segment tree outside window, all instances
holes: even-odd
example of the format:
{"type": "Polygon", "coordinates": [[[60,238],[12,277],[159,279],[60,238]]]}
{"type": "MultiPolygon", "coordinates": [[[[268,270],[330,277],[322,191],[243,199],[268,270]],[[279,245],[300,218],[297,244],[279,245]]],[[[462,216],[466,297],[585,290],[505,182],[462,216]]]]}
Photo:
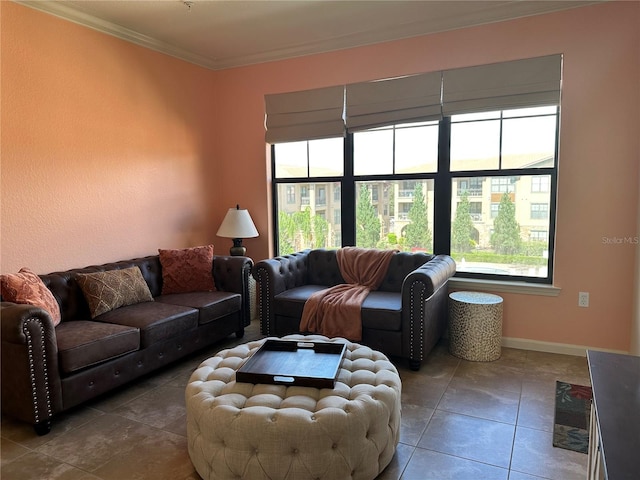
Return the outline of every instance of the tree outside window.
{"type": "Polygon", "coordinates": [[[516,254],[520,252],[521,245],[522,241],[520,235],[520,226],[516,220],[515,211],[515,206],[508,194],[504,193],[502,196],[498,211],[498,214],[494,221],[493,233],[491,236],[491,245],[497,254],[516,254]]]}
{"type": "Polygon", "coordinates": [[[410,221],[405,230],[405,241],[407,246],[413,250],[430,250],[432,243],[432,235],[428,225],[427,204],[425,196],[423,192],[423,186],[421,182],[416,182],[413,194],[413,202],[408,213],[408,217],[410,221]]]}
{"type": "Polygon", "coordinates": [[[371,201],[371,194],[367,184],[361,184],[356,206],[356,242],[359,247],[368,248],[376,248],[380,239],[381,224],[376,210],[371,201]]]}
{"type": "Polygon", "coordinates": [[[466,190],[462,196],[456,210],[455,218],[452,227],[452,236],[451,243],[452,251],[461,252],[467,252],[471,251],[474,243],[472,239],[472,233],[474,229],[473,223],[470,211],[470,204],[466,190]]]}

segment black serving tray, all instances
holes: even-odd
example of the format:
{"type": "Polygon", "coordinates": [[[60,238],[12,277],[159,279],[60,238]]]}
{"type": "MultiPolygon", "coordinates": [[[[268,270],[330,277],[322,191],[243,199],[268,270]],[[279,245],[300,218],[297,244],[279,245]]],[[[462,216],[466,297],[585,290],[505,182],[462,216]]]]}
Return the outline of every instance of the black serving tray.
{"type": "Polygon", "coordinates": [[[236,382],[274,384],[292,386],[302,386],[318,388],[334,388],[346,347],[346,343],[339,343],[286,340],[276,340],[268,339],[255,353],[236,373],[236,382]]]}

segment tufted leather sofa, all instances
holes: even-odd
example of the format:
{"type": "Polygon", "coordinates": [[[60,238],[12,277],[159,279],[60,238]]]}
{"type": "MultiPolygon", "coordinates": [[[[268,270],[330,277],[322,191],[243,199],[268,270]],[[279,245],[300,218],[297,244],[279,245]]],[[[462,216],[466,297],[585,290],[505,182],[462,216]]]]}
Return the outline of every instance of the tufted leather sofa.
{"type": "Polygon", "coordinates": [[[62,320],[55,328],[48,313],[34,306],[7,302],[1,303],[1,373],[2,413],[33,424],[38,434],[49,433],[53,416],[161,367],[232,334],[241,337],[250,320],[248,286],[252,263],[248,257],[214,256],[212,273],[217,291],[162,295],[162,272],[159,255],[146,257],[44,275],[40,276],[60,305],[62,320]],[[81,289],[75,279],[76,274],[135,267],[139,267],[155,301],[121,307],[91,319],[89,308],[81,289]]]}
{"type": "MultiPolygon", "coordinates": [[[[456,273],[455,261],[448,255],[434,255],[423,253],[398,252],[391,259],[386,276],[378,290],[370,292],[363,304],[361,314],[363,334],[361,343],[387,354],[408,359],[412,369],[418,370],[423,360],[445,331],[448,314],[448,279],[456,273]]],[[[298,332],[304,304],[312,293],[345,282],[338,267],[335,250],[323,249],[309,249],[303,251],[257,262],[253,269],[253,275],[259,285],[258,308],[262,331],[263,335],[280,336],[298,332]]]]}

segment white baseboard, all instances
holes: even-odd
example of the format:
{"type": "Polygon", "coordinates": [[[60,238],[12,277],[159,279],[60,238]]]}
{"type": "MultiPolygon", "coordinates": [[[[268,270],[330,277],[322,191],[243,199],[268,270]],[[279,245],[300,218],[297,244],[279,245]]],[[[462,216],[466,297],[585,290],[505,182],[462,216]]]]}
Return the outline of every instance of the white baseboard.
{"type": "Polygon", "coordinates": [[[622,354],[628,354],[629,352],[618,350],[606,349],[577,345],[548,342],[519,338],[502,337],[502,344],[503,347],[561,354],[580,356],[586,356],[586,350],[593,350],[602,351],[622,354]]]}

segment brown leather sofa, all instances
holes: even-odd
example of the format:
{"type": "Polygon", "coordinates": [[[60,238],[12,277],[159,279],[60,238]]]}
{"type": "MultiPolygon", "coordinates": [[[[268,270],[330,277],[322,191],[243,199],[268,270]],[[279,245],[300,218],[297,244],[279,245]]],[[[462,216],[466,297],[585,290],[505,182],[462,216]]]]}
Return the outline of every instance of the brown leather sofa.
{"type": "Polygon", "coordinates": [[[42,435],[50,431],[53,416],[137,378],[235,333],[237,337],[242,337],[250,320],[248,287],[249,277],[253,263],[248,257],[214,256],[212,273],[217,291],[161,295],[163,277],[159,255],[145,257],[39,276],[53,294],[60,306],[63,321],[55,327],[49,314],[40,308],[31,305],[1,302],[1,379],[2,413],[33,424],[37,433],[42,435]],[[128,268],[134,266],[140,268],[154,300],[117,308],[91,320],[89,308],[78,282],[74,278],[76,274],[128,268]]]}
{"type": "MultiPolygon", "coordinates": [[[[448,279],[456,273],[455,261],[448,255],[432,255],[424,253],[397,252],[391,259],[386,276],[378,290],[370,292],[363,304],[361,312],[363,334],[361,343],[387,354],[408,359],[412,369],[419,370],[421,363],[445,331],[448,314],[448,279]]],[[[299,252],[257,262],[253,269],[253,275],[259,285],[258,308],[262,330],[263,335],[280,336],[298,332],[305,301],[312,293],[345,282],[338,267],[335,250],[323,249],[310,249],[299,252]]]]}

